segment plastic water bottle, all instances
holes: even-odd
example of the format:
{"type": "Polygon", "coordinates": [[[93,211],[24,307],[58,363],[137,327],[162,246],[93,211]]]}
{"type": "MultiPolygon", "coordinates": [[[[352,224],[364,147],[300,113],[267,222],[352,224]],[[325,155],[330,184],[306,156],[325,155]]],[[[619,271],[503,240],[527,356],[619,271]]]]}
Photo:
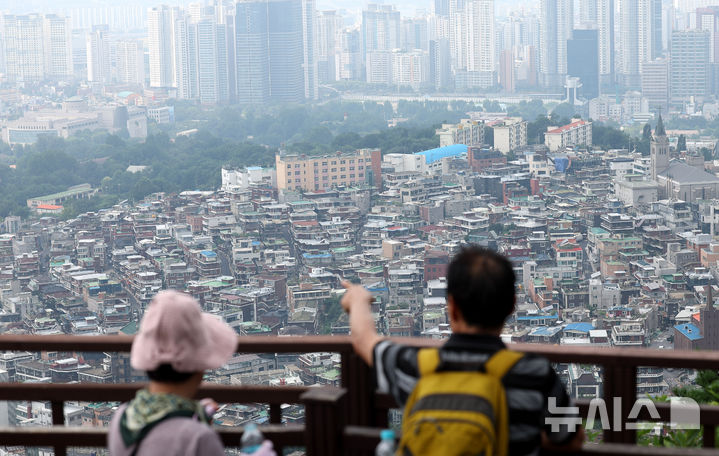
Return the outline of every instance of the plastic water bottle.
{"type": "Polygon", "coordinates": [[[377,446],[375,450],[375,456],[394,456],[396,451],[395,436],[394,431],[387,429],[381,431],[380,435],[381,441],[377,446]]]}
{"type": "Polygon", "coordinates": [[[241,454],[251,454],[257,451],[265,440],[263,435],[255,423],[250,423],[245,426],[243,434],[241,438],[241,454]]]}

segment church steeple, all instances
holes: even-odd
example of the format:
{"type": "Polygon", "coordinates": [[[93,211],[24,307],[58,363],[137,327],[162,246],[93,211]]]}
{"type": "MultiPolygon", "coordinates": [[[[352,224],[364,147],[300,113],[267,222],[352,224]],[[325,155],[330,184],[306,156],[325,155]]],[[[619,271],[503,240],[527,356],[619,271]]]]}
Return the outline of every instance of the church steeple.
{"type": "Polygon", "coordinates": [[[666,132],[661,115],[659,113],[658,120],[654,135],[656,137],[662,136],[666,136],[666,132]]]}
{"type": "Polygon", "coordinates": [[[650,144],[650,167],[651,177],[653,181],[658,182],[657,178],[660,173],[669,167],[669,144],[665,129],[661,115],[659,115],[657,125],[654,134],[651,139],[650,144]]]}

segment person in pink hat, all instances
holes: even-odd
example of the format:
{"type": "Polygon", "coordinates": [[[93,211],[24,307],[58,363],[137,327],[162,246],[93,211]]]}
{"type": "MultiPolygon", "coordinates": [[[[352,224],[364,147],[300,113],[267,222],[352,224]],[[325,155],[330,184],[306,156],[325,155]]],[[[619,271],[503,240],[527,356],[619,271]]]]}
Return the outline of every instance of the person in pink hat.
{"type": "Polygon", "coordinates": [[[198,302],[189,295],[172,290],[157,293],[146,311],[131,350],[131,364],[133,368],[147,372],[150,381],[147,388],[139,390],[134,399],[120,407],[113,416],[108,436],[108,447],[111,456],[136,456],[159,455],[174,456],[225,455],[224,448],[220,438],[210,427],[210,415],[215,402],[206,400],[196,402],[194,398],[202,381],[205,370],[219,368],[229,360],[237,348],[238,339],[234,330],[218,318],[202,312],[198,302]]]}

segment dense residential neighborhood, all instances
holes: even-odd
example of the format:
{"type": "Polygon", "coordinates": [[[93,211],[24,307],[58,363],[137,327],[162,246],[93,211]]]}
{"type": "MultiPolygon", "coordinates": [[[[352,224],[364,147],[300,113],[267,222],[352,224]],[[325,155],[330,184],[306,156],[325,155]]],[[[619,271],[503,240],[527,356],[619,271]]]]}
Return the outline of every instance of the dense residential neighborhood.
{"type": "MultiPolygon", "coordinates": [[[[183,290],[198,299],[204,309],[229,323],[239,335],[276,335],[349,334],[348,322],[339,305],[342,278],[365,285],[376,298],[372,308],[378,331],[385,335],[445,338],[450,334],[445,298],[446,268],[455,250],[470,242],[499,251],[511,260],[517,276],[517,306],[502,335],[506,341],[568,345],[702,349],[718,349],[719,312],[712,304],[717,288],[719,180],[713,172],[715,165],[693,151],[676,151],[660,117],[651,137],[649,157],[623,148],[599,153],[591,147],[591,129],[585,145],[563,146],[556,150],[519,141],[508,156],[486,144],[457,144],[447,138],[444,147],[410,154],[388,154],[366,149],[327,155],[276,154],[276,168],[223,168],[218,190],[153,194],[135,203],[127,202],[65,220],[57,215],[68,200],[91,197],[97,190],[88,185],[73,186],[64,192],[27,199],[33,217],[6,216],[0,237],[1,329],[3,334],[134,334],[151,297],[164,288],[183,290]]],[[[126,382],[144,378],[130,368],[127,354],[101,354],[8,352],[0,355],[0,377],[13,382],[126,382]]],[[[212,372],[210,380],[225,384],[306,385],[339,385],[339,355],[316,353],[299,355],[236,355],[227,366],[212,372]]],[[[581,365],[558,365],[560,374],[574,398],[592,397],[603,388],[599,369],[581,365]]],[[[637,386],[639,394],[665,394],[687,379],[688,372],[641,368],[637,386]]],[[[44,403],[19,401],[0,409],[0,422],[22,425],[44,425],[47,413],[44,403]]],[[[115,404],[66,404],[67,423],[106,425],[115,404]]],[[[217,422],[227,427],[268,418],[264,407],[231,406],[221,411],[217,422]]],[[[455,125],[444,124],[437,134],[457,139],[452,130],[476,127],[470,119],[455,125]]],[[[285,410],[284,419],[302,420],[302,410],[285,410]]],[[[501,128],[515,120],[493,119],[501,128]]]]}

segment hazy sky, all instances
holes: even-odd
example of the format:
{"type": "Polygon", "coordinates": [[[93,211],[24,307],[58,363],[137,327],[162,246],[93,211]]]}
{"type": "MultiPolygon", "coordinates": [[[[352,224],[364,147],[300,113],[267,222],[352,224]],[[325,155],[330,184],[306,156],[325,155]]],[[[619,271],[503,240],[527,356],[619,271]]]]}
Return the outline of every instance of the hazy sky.
{"type": "MultiPolygon", "coordinates": [[[[100,7],[124,5],[139,5],[145,7],[163,4],[174,5],[184,5],[194,2],[190,0],[131,0],[123,2],[112,0],[0,0],[0,11],[6,11],[16,14],[34,12],[40,13],[47,12],[57,12],[72,8],[87,6],[93,6],[100,7]]],[[[379,1],[374,2],[351,0],[316,0],[316,6],[318,10],[324,10],[331,9],[344,10],[355,20],[359,20],[362,8],[368,3],[380,3],[395,4],[404,17],[412,17],[423,11],[430,12],[432,7],[433,0],[413,0],[379,1]]],[[[523,5],[528,9],[538,8],[539,0],[496,0],[495,11],[498,16],[505,16],[508,9],[517,10],[523,5]]]]}

